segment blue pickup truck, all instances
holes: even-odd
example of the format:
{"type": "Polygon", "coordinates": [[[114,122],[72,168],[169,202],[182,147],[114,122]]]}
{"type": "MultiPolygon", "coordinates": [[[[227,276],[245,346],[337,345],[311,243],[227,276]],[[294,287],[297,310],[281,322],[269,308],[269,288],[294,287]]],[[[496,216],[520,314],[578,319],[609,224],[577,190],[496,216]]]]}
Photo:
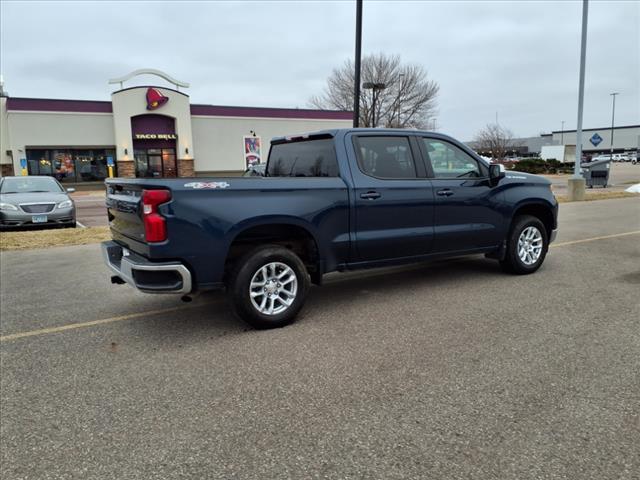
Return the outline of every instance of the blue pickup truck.
{"type": "Polygon", "coordinates": [[[468,254],[482,254],[499,261],[504,270],[517,274],[534,273],[541,265],[557,230],[558,205],[547,179],[519,172],[507,172],[499,165],[487,163],[466,146],[445,135],[429,132],[387,129],[340,129],[272,139],[265,177],[146,179],[113,178],[106,181],[108,214],[113,240],[103,243],[104,260],[112,272],[112,283],[128,283],[146,293],[181,293],[186,300],[197,291],[225,288],[235,314],[257,328],[281,327],[292,322],[302,308],[311,283],[321,285],[324,273],[393,265],[468,254]]]}

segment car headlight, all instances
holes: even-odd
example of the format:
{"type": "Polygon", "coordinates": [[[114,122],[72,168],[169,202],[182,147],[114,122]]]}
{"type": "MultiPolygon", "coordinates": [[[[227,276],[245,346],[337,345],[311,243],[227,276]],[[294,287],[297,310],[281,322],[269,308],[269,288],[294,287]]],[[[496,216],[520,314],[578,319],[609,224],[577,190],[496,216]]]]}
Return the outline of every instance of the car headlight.
{"type": "Polygon", "coordinates": [[[59,203],[57,208],[60,209],[69,208],[73,206],[73,204],[71,200],[66,200],[60,203],[59,203]]]}
{"type": "Polygon", "coordinates": [[[7,203],[4,203],[0,202],[0,210],[6,210],[17,211],[18,209],[15,205],[7,203]]]}

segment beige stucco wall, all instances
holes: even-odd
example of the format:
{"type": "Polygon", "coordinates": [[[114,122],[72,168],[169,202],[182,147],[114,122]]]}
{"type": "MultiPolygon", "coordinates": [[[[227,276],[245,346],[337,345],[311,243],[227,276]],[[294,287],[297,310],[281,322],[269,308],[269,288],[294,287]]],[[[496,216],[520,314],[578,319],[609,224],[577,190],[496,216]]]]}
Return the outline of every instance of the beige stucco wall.
{"type": "Polygon", "coordinates": [[[13,155],[14,170],[18,175],[20,171],[20,158],[26,158],[26,149],[38,147],[98,147],[109,148],[114,145],[113,115],[107,113],[47,112],[19,111],[8,111],[7,116],[7,134],[10,146],[2,147],[2,153],[11,148],[13,155]]]}
{"type": "MultiPolygon", "coordinates": [[[[8,123],[6,105],[7,97],[0,97],[0,164],[11,164],[11,156],[6,154],[10,150],[10,146],[8,130],[8,123]]],[[[2,169],[0,169],[0,176],[2,173],[2,169]]]]}
{"type": "Polygon", "coordinates": [[[191,158],[197,153],[197,149],[193,146],[189,97],[185,94],[161,87],[152,87],[170,99],[167,103],[155,110],[147,110],[146,94],[148,87],[144,86],[121,90],[112,93],[112,102],[113,116],[115,120],[114,129],[118,160],[133,160],[133,153],[131,123],[131,117],[144,114],[158,114],[175,118],[175,132],[177,136],[177,147],[176,156],[180,159],[191,158]],[[124,154],[125,147],[128,151],[128,155],[124,154]],[[185,154],[188,147],[190,154],[185,154]]]}
{"type": "Polygon", "coordinates": [[[243,136],[250,135],[251,129],[262,139],[262,159],[266,162],[271,138],[278,136],[289,135],[326,129],[341,128],[348,128],[352,126],[352,120],[279,119],[275,118],[218,117],[192,116],[192,125],[195,151],[196,151],[194,166],[196,173],[217,172],[236,172],[245,170],[243,144],[243,136]]]}

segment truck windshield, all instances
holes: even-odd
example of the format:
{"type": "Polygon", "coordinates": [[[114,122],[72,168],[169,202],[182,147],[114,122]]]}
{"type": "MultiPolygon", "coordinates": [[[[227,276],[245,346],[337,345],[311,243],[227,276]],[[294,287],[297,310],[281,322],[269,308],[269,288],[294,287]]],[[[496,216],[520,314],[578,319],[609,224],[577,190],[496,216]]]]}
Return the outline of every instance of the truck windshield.
{"type": "Polygon", "coordinates": [[[339,170],[332,138],[310,140],[277,144],[271,146],[267,167],[267,176],[272,177],[339,177],[339,170]]]}

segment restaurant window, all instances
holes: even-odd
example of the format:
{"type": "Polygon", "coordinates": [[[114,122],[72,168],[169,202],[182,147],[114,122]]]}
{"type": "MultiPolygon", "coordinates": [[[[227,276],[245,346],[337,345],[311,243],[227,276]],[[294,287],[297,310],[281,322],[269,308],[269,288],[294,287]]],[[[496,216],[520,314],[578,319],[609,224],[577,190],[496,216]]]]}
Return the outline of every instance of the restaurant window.
{"type": "Polygon", "coordinates": [[[48,150],[27,150],[27,157],[28,171],[29,175],[52,175],[51,163],[48,150]]]}
{"type": "Polygon", "coordinates": [[[28,175],[47,175],[52,176],[62,183],[97,182],[103,181],[108,175],[107,157],[112,157],[115,167],[115,150],[109,149],[53,149],[49,150],[39,149],[27,149],[28,175]]]}
{"type": "Polygon", "coordinates": [[[52,166],[52,174],[60,182],[76,182],[75,169],[72,150],[52,150],[50,155],[52,166]]]}

